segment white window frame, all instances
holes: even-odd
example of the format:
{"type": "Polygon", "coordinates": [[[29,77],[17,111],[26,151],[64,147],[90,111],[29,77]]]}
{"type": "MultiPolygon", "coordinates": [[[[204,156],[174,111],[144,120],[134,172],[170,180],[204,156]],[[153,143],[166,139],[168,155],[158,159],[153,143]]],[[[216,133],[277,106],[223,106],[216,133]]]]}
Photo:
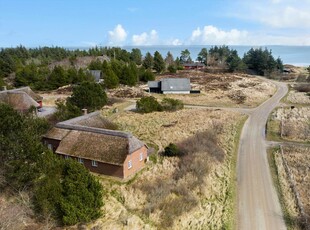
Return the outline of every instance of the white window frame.
{"type": "Polygon", "coordinates": [[[49,150],[53,150],[53,148],[52,144],[48,143],[47,146],[49,150]]]}
{"type": "Polygon", "coordinates": [[[64,159],[69,159],[69,156],[67,155],[63,156],[66,158],[64,159]]]}
{"type": "Polygon", "coordinates": [[[94,160],[92,160],[92,167],[98,167],[98,162],[94,160]]]}
{"type": "Polygon", "coordinates": [[[143,152],[141,152],[140,155],[139,160],[142,161],[143,159],[143,152]]]}
{"type": "Polygon", "coordinates": [[[132,160],[129,160],[128,163],[128,169],[132,168],[132,160]]]}
{"type": "Polygon", "coordinates": [[[84,163],[83,159],[79,157],[78,158],[78,162],[82,164],[84,163]]]}

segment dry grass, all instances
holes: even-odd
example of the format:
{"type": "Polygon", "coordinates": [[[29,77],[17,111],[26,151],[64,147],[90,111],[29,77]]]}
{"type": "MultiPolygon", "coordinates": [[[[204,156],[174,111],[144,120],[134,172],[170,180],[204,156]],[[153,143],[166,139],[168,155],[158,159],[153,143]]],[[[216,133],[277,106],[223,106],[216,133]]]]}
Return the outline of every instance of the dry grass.
{"type": "Polygon", "coordinates": [[[282,135],[283,139],[295,141],[299,141],[308,142],[310,141],[310,107],[295,107],[293,108],[288,107],[284,108],[278,108],[273,111],[271,115],[271,119],[268,124],[269,128],[274,126],[274,132],[280,134],[281,132],[281,126],[282,128],[282,135]]]}
{"type": "Polygon", "coordinates": [[[23,191],[15,192],[14,193],[6,191],[5,193],[0,193],[0,230],[25,229],[51,229],[56,227],[55,222],[51,218],[47,218],[44,222],[37,222],[38,217],[34,215],[31,203],[31,199],[28,193],[23,191]]]}
{"type": "Polygon", "coordinates": [[[288,165],[290,169],[293,176],[294,182],[295,180],[297,190],[300,196],[301,202],[303,206],[305,213],[306,214],[308,218],[308,223],[310,220],[310,167],[309,169],[310,161],[310,147],[284,147],[284,158],[288,165]]]}
{"type": "Polygon", "coordinates": [[[298,225],[297,221],[299,218],[299,212],[293,192],[286,173],[284,163],[280,152],[280,148],[275,150],[270,150],[269,157],[269,163],[271,167],[271,171],[273,172],[274,180],[278,193],[280,202],[283,210],[284,216],[285,221],[289,229],[298,229],[298,225]]]}
{"type": "Polygon", "coordinates": [[[172,141],[187,151],[184,157],[160,158],[160,163],[149,165],[134,181],[124,184],[114,182],[110,180],[101,180],[107,191],[106,204],[104,208],[105,216],[92,225],[105,229],[205,229],[209,228],[219,229],[225,226],[230,219],[232,202],[229,196],[232,177],[231,172],[231,153],[234,146],[233,139],[237,132],[236,124],[244,117],[236,113],[224,111],[215,111],[204,109],[185,109],[174,113],[160,112],[142,115],[132,112],[121,113],[117,116],[113,115],[113,121],[125,130],[129,131],[143,140],[157,147],[161,150],[172,141]]]}
{"type": "Polygon", "coordinates": [[[302,92],[295,89],[294,88],[294,84],[292,87],[293,89],[290,90],[286,98],[286,100],[288,103],[299,104],[304,104],[302,105],[308,104],[309,106],[310,102],[310,96],[306,94],[308,93],[306,92],[302,92]]]}
{"type": "MultiPolygon", "coordinates": [[[[255,107],[270,97],[275,92],[275,88],[272,84],[245,74],[213,74],[196,71],[183,71],[175,75],[164,75],[160,77],[185,77],[190,78],[193,89],[197,89],[201,90],[201,94],[185,95],[169,95],[169,97],[182,100],[186,104],[200,105],[217,106],[240,107],[255,107]]],[[[166,97],[163,95],[156,95],[160,98],[166,97]]]]}

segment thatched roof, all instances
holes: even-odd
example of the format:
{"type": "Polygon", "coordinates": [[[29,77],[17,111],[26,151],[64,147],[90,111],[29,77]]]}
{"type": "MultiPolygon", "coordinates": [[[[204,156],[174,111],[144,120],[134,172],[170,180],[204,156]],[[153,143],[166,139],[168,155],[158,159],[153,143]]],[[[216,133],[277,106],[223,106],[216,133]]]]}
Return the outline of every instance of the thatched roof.
{"type": "Polygon", "coordinates": [[[21,91],[11,92],[13,91],[1,91],[0,94],[0,102],[8,104],[12,106],[15,110],[24,111],[28,110],[29,109],[33,106],[35,107],[39,107],[40,105],[25,92],[21,91]]]}
{"type": "Polygon", "coordinates": [[[48,133],[43,136],[43,137],[56,140],[62,140],[70,131],[71,130],[64,129],[53,127],[52,129],[48,131],[48,133]]]}
{"type": "Polygon", "coordinates": [[[40,105],[36,102],[42,100],[42,97],[34,93],[30,88],[31,87],[22,87],[22,88],[0,91],[0,103],[5,103],[10,105],[15,109],[21,111],[25,111],[29,109],[33,106],[35,107],[39,107],[40,105]]]}
{"type": "Polygon", "coordinates": [[[111,128],[111,122],[107,119],[103,117],[100,115],[100,111],[95,111],[97,112],[90,113],[86,115],[74,118],[60,123],[58,124],[82,125],[80,126],[82,126],[98,128],[103,129],[109,129],[110,126],[111,128]]]}
{"type": "Polygon", "coordinates": [[[95,112],[90,114],[79,117],[62,122],[59,123],[47,133],[44,137],[49,139],[60,140],[60,144],[55,153],[84,158],[117,165],[122,165],[127,155],[132,153],[146,145],[130,133],[119,131],[105,129],[94,127],[96,124],[102,126],[100,119],[100,112],[95,112]]]}
{"type": "Polygon", "coordinates": [[[127,155],[128,151],[128,144],[127,139],[114,136],[106,135],[95,133],[79,131],[72,130],[60,143],[59,147],[57,148],[56,152],[60,154],[66,154],[72,156],[80,157],[99,161],[118,165],[122,165],[127,155]]]}
{"type": "Polygon", "coordinates": [[[37,101],[41,101],[43,98],[43,97],[33,92],[30,87],[26,86],[28,87],[23,87],[15,89],[10,90],[6,90],[6,92],[24,92],[30,96],[33,100],[37,101]]]}

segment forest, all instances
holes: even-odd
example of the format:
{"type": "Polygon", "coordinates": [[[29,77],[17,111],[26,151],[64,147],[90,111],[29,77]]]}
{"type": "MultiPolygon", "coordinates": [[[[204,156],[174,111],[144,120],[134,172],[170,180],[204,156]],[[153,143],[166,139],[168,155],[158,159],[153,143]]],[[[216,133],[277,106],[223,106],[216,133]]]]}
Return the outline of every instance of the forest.
{"type": "MultiPolygon", "coordinates": [[[[96,47],[85,50],[70,50],[59,47],[52,47],[28,48],[21,46],[14,48],[4,48],[0,50],[0,86],[7,85],[14,87],[29,86],[36,90],[52,90],[70,84],[78,84],[84,81],[95,81],[88,70],[102,70],[104,82],[106,88],[116,88],[120,84],[135,86],[140,80],[145,82],[155,79],[155,74],[159,74],[165,72],[176,73],[177,70],[183,70],[183,63],[192,63],[194,62],[188,49],[183,50],[178,57],[174,58],[170,52],[164,57],[157,51],[152,54],[148,52],[143,56],[140,49],[134,48],[130,51],[117,47],[96,47]],[[103,55],[107,60],[94,59],[90,62],[87,67],[81,68],[77,63],[79,58],[88,57],[98,57],[103,55]],[[70,65],[53,64],[64,60],[68,60],[70,65]]],[[[241,58],[235,50],[224,45],[211,47],[209,50],[203,47],[194,61],[206,64],[206,69],[211,68],[221,68],[230,72],[241,71],[245,71],[264,76],[269,76],[275,73],[283,71],[283,63],[280,57],[274,58],[271,50],[259,48],[257,49],[252,48],[241,58]]]]}

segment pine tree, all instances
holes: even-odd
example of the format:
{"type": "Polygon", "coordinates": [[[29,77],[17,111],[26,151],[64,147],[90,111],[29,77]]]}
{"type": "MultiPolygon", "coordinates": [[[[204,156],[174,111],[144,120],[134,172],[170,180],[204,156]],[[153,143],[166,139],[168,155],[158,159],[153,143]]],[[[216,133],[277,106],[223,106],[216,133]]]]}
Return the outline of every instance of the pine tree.
{"type": "Polygon", "coordinates": [[[154,56],[154,68],[158,74],[159,73],[160,73],[164,71],[165,69],[165,63],[161,54],[157,51],[155,51],[154,56]]]}

